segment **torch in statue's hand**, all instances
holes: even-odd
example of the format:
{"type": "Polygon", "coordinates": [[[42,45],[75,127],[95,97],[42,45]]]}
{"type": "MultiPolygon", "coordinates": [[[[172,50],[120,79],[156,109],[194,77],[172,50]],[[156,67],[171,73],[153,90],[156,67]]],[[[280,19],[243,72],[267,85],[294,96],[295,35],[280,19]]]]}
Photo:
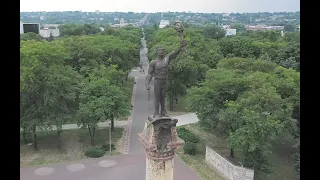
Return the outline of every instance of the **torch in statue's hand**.
{"type": "Polygon", "coordinates": [[[178,32],[181,34],[182,34],[184,30],[184,26],[183,25],[180,21],[176,21],[173,25],[173,28],[178,32]]]}
{"type": "Polygon", "coordinates": [[[184,48],[187,44],[184,38],[184,27],[182,23],[183,22],[177,21],[173,24],[173,28],[179,33],[181,37],[180,48],[184,48]]]}

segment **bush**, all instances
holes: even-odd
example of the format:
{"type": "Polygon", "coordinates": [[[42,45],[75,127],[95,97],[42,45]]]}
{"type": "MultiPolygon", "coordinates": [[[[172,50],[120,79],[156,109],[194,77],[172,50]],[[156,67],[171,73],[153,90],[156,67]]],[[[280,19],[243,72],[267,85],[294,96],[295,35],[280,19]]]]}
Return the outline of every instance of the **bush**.
{"type": "Polygon", "coordinates": [[[197,153],[197,148],[196,143],[188,142],[186,142],[183,148],[184,150],[184,152],[185,154],[194,155],[197,153]]]}
{"type": "Polygon", "coordinates": [[[183,127],[179,127],[181,128],[177,128],[177,132],[178,136],[186,142],[198,143],[199,141],[199,139],[195,134],[183,127]]]}
{"type": "Polygon", "coordinates": [[[88,150],[85,152],[86,157],[87,156],[93,158],[97,158],[102,157],[105,153],[105,151],[100,148],[92,148],[88,150]]]}
{"type": "MultiPolygon", "coordinates": [[[[101,146],[101,149],[106,152],[110,150],[110,145],[109,144],[105,144],[101,146]]],[[[114,144],[111,144],[111,150],[115,150],[116,149],[114,144]]]]}

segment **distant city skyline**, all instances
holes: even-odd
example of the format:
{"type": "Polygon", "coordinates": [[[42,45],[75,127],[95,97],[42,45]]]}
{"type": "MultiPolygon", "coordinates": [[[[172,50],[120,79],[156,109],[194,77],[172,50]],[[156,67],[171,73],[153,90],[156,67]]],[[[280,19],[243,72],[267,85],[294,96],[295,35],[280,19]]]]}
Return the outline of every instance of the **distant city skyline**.
{"type": "Polygon", "coordinates": [[[176,12],[189,12],[187,11],[203,13],[242,13],[265,12],[295,12],[300,11],[300,0],[198,0],[194,1],[190,0],[163,0],[159,1],[141,0],[92,0],[88,1],[70,0],[67,1],[63,0],[48,1],[48,3],[43,3],[46,1],[40,0],[20,0],[20,12],[43,11],[76,11],[93,12],[97,10],[104,12],[169,12],[167,11],[176,12]]]}

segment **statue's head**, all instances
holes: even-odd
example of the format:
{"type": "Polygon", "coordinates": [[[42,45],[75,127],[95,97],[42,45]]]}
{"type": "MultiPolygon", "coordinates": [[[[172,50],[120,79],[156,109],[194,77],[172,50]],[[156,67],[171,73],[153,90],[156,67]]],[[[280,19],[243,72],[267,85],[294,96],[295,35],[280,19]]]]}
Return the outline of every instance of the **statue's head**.
{"type": "Polygon", "coordinates": [[[160,46],[159,46],[156,48],[156,52],[158,56],[164,56],[164,48],[160,46]]]}

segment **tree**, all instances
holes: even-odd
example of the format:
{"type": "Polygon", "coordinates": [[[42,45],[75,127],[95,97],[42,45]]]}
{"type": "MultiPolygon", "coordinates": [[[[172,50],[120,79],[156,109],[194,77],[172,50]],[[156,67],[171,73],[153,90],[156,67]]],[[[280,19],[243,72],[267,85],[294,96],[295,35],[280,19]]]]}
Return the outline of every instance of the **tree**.
{"type": "Polygon", "coordinates": [[[296,27],[297,29],[296,25],[292,24],[286,24],[284,27],[284,31],[292,32],[296,31],[296,27]]]}
{"type": "Polygon", "coordinates": [[[100,27],[95,24],[84,24],[84,28],[83,26],[86,35],[90,35],[99,33],[100,31],[101,33],[100,27]]]}
{"type": "MultiPolygon", "coordinates": [[[[219,69],[212,69],[208,70],[205,81],[197,87],[193,87],[188,90],[187,97],[189,108],[196,112],[198,116],[200,121],[200,125],[205,129],[211,132],[215,130],[218,124],[218,114],[220,110],[225,108],[224,104],[229,101],[233,101],[244,91],[246,87],[241,75],[238,75],[235,71],[223,69],[217,68],[219,69]]],[[[221,132],[221,135],[225,134],[221,132]]]]}
{"type": "Polygon", "coordinates": [[[217,68],[208,70],[205,81],[197,86],[188,89],[187,100],[190,108],[196,112],[199,118],[201,127],[210,132],[215,133],[223,138],[229,139],[230,145],[230,156],[234,158],[234,148],[240,149],[244,155],[244,164],[249,167],[253,167],[264,171],[267,166],[267,155],[270,150],[270,140],[281,137],[285,134],[296,132],[294,125],[296,121],[292,119],[294,112],[292,108],[297,102],[299,91],[299,73],[295,71],[277,66],[274,62],[240,58],[222,59],[217,65],[217,68]]]}
{"type": "Polygon", "coordinates": [[[209,26],[204,28],[204,37],[214,39],[220,39],[224,37],[226,32],[225,31],[225,30],[218,26],[214,25],[215,26],[209,26]]]}
{"type": "Polygon", "coordinates": [[[63,97],[62,100],[60,95],[65,95],[73,91],[74,87],[69,87],[78,80],[74,79],[68,79],[71,81],[70,86],[64,86],[60,81],[66,73],[72,73],[66,75],[73,77],[77,76],[68,69],[63,69],[64,62],[70,56],[64,47],[58,44],[55,44],[44,41],[31,41],[21,42],[20,55],[20,123],[23,130],[24,141],[27,141],[25,136],[27,132],[32,131],[33,137],[33,142],[34,150],[37,150],[37,142],[36,129],[39,128],[46,131],[52,128],[53,123],[48,113],[50,108],[48,105],[49,102],[55,102],[63,104],[54,104],[56,108],[60,106],[65,107],[69,100],[73,101],[73,98],[63,97]],[[56,87],[51,89],[44,88],[48,86],[48,80],[53,85],[56,87]],[[61,94],[61,91],[68,90],[65,94],[61,94]],[[62,74],[52,73],[58,71],[62,74]],[[47,96],[53,94],[57,96],[47,96]],[[60,91],[60,93],[55,91],[60,91]]]}
{"type": "Polygon", "coordinates": [[[58,143],[59,150],[61,146],[60,140],[60,136],[62,129],[62,125],[66,124],[66,119],[70,118],[74,111],[75,112],[77,107],[76,100],[78,96],[81,87],[81,83],[82,77],[75,71],[69,66],[52,66],[47,70],[48,75],[44,84],[44,110],[46,114],[46,122],[49,122],[49,126],[55,125],[57,129],[58,143]]]}
{"type": "Polygon", "coordinates": [[[41,40],[41,36],[40,35],[33,32],[29,32],[29,33],[20,34],[20,40],[26,41],[27,40],[34,40],[39,41],[41,40]]]}
{"type": "Polygon", "coordinates": [[[247,31],[246,30],[245,25],[244,24],[234,23],[233,25],[232,23],[230,27],[237,30],[237,32],[247,31]]]}
{"type": "Polygon", "coordinates": [[[114,120],[122,116],[128,115],[130,109],[127,101],[128,99],[128,94],[125,94],[125,90],[120,87],[124,84],[123,83],[125,73],[117,70],[117,66],[116,65],[112,65],[112,66],[106,68],[105,66],[101,66],[99,70],[95,71],[92,73],[92,77],[107,79],[110,83],[110,84],[118,86],[116,87],[118,88],[110,89],[110,91],[115,90],[117,91],[112,92],[109,93],[114,95],[111,97],[112,101],[107,108],[110,108],[109,112],[110,112],[107,117],[107,119],[111,120],[111,130],[114,131],[114,120]]]}
{"type": "Polygon", "coordinates": [[[109,119],[112,123],[115,118],[129,111],[129,107],[124,107],[127,105],[126,100],[128,99],[124,92],[117,86],[111,85],[107,78],[100,78],[92,75],[87,78],[87,82],[85,88],[82,89],[80,96],[80,100],[79,109],[77,112],[78,126],[83,125],[84,128],[88,128],[92,146],[94,146],[95,132],[98,127],[97,123],[109,119]]]}
{"type": "Polygon", "coordinates": [[[137,64],[139,59],[135,57],[136,52],[138,52],[139,48],[130,42],[126,40],[122,40],[119,38],[114,36],[97,35],[93,36],[85,36],[69,37],[57,40],[54,42],[63,44],[67,50],[71,53],[72,57],[66,62],[74,68],[81,74],[85,77],[88,77],[92,70],[97,69],[102,65],[108,66],[115,65],[121,70],[127,74],[130,72],[133,67],[137,64]]]}
{"type": "Polygon", "coordinates": [[[60,36],[81,36],[86,34],[86,32],[83,26],[82,25],[70,24],[62,24],[64,25],[60,25],[59,28],[60,36]]]}
{"type": "Polygon", "coordinates": [[[225,111],[220,113],[221,119],[228,121],[229,117],[233,117],[237,116],[238,118],[233,119],[238,127],[235,132],[230,132],[230,139],[231,147],[241,147],[245,156],[244,163],[245,167],[253,167],[260,170],[267,170],[267,154],[270,153],[270,140],[278,137],[282,133],[285,126],[284,124],[291,120],[290,114],[292,110],[289,104],[278,95],[275,89],[267,85],[265,85],[254,91],[244,93],[236,102],[229,102],[225,111]]]}

